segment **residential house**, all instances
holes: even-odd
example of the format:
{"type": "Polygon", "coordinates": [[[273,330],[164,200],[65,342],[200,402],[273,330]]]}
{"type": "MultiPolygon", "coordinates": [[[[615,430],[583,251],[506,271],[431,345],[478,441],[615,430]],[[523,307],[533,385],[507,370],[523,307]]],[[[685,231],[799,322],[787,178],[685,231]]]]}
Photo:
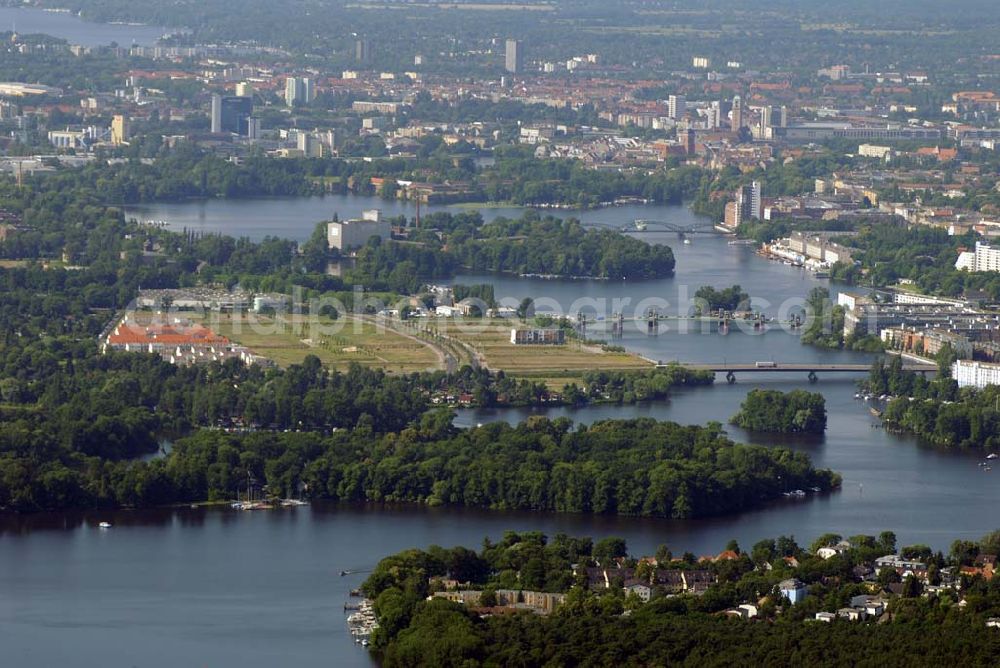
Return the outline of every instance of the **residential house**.
{"type": "Polygon", "coordinates": [[[850,604],[851,608],[857,609],[863,611],[866,615],[876,617],[880,616],[884,612],[885,606],[885,600],[882,596],[862,595],[858,595],[851,598],[850,604]]]}
{"type": "Polygon", "coordinates": [[[897,571],[900,576],[904,577],[911,575],[921,578],[926,577],[927,567],[922,561],[904,559],[898,555],[886,555],[875,560],[875,568],[877,572],[885,568],[889,568],[897,571]]]}
{"type": "Polygon", "coordinates": [[[807,593],[805,585],[799,580],[794,578],[790,578],[779,583],[778,587],[781,594],[789,600],[793,605],[799,603],[806,597],[807,593]]]}
{"type": "Polygon", "coordinates": [[[626,595],[633,593],[637,595],[641,601],[646,602],[650,600],[652,593],[652,587],[646,582],[634,579],[631,579],[625,582],[624,589],[626,595]]]}
{"type": "Polygon", "coordinates": [[[843,540],[832,546],[823,546],[817,550],[816,554],[824,560],[829,559],[835,556],[844,554],[851,549],[851,544],[847,541],[843,540]]]}
{"type": "Polygon", "coordinates": [[[692,593],[702,593],[717,581],[716,577],[711,571],[703,570],[682,570],[680,572],[684,582],[685,591],[692,593]]]}

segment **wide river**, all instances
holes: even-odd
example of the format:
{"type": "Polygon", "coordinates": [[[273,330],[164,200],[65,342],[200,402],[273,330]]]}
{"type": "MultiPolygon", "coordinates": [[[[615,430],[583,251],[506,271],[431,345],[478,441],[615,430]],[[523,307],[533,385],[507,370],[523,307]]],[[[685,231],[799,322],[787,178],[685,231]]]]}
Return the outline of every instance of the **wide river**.
{"type": "MultiPolygon", "coordinates": [[[[551,417],[566,415],[579,422],[640,416],[702,424],[731,417],[750,388],[761,386],[784,390],[806,387],[825,393],[830,425],[824,437],[782,439],[785,445],[809,453],[816,464],[843,473],[843,489],[828,496],[785,501],[730,517],[690,521],[438,509],[342,507],[327,505],[259,513],[240,513],[226,509],[0,516],[0,636],[6,665],[173,666],[371,665],[364,651],[352,644],[344,623],[343,604],[365,574],[339,575],[342,570],[367,570],[382,556],[405,548],[433,544],[479,546],[484,536],[498,537],[507,529],[625,537],[634,553],[648,553],[664,542],[676,552],[714,553],[733,537],[747,548],[761,538],[790,533],[805,543],[828,530],[846,535],[895,530],[902,544],[925,543],[945,551],[953,538],[976,538],[997,527],[998,473],[981,472],[973,454],[942,452],[877,429],[865,403],[854,398],[856,377],[823,377],[811,386],[803,375],[775,375],[677,392],[670,402],[543,411],[551,417]],[[104,519],[115,525],[109,531],[96,528],[104,519]]],[[[578,299],[662,299],[677,305],[681,293],[709,283],[719,287],[739,283],[772,315],[822,282],[799,269],[767,261],[718,237],[697,236],[690,245],[681,244],[675,235],[647,233],[648,240],[671,243],[678,258],[675,278],[649,282],[549,281],[487,276],[458,276],[460,282],[493,281],[498,297],[549,297],[551,308],[570,312],[578,299]]],[[[256,202],[215,202],[147,207],[137,214],[183,226],[256,237],[273,233],[304,240],[316,222],[337,212],[344,218],[376,205],[392,215],[401,205],[356,196],[256,202]]],[[[623,342],[631,349],[656,359],[706,362],[801,361],[868,361],[869,355],[816,350],[799,344],[798,337],[776,328],[762,335],[735,331],[727,335],[677,332],[676,322],[655,337],[630,329],[623,342]]],[[[698,219],[682,207],[624,207],[583,213],[582,218],[593,224],[626,225],[636,217],[690,224],[698,219]]],[[[456,421],[462,426],[495,420],[518,421],[532,410],[462,411],[456,421]]],[[[779,439],[751,435],[732,427],[727,428],[734,440],[772,444],[779,439]]]]}

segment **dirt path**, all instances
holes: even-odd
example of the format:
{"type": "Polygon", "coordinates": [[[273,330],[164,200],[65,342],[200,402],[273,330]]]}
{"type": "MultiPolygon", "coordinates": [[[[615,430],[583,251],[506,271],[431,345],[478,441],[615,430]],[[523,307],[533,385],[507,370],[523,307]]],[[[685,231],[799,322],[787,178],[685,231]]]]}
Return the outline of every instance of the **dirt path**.
{"type": "Polygon", "coordinates": [[[430,341],[425,340],[404,331],[396,327],[392,321],[385,319],[378,319],[372,316],[364,315],[345,316],[351,318],[358,318],[376,327],[384,327],[396,334],[430,349],[435,355],[438,361],[437,365],[429,370],[445,370],[449,373],[454,373],[456,364],[454,358],[440,346],[430,341]]]}

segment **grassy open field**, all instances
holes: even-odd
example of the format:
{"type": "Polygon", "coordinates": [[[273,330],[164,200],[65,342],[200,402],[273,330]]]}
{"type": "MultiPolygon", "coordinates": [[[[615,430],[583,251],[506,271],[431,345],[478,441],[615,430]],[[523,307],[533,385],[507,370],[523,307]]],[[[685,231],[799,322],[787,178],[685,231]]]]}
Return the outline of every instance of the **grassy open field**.
{"type": "Polygon", "coordinates": [[[299,363],[309,354],[315,355],[329,368],[344,369],[352,362],[396,373],[410,373],[440,367],[441,362],[434,349],[425,344],[373,323],[346,317],[340,323],[324,318],[316,318],[314,327],[311,316],[299,315],[283,315],[275,317],[245,314],[235,318],[230,314],[212,313],[201,320],[221,335],[275,361],[280,366],[299,363]]]}
{"type": "Polygon", "coordinates": [[[602,351],[599,346],[586,345],[581,342],[570,339],[563,345],[515,345],[510,342],[510,332],[513,327],[523,327],[527,325],[513,322],[456,319],[436,320],[420,325],[434,329],[464,344],[474,352],[485,366],[493,370],[503,370],[508,374],[520,377],[531,377],[553,381],[555,387],[560,387],[573,378],[579,378],[584,372],[597,369],[620,370],[649,368],[651,364],[632,354],[602,351]]]}

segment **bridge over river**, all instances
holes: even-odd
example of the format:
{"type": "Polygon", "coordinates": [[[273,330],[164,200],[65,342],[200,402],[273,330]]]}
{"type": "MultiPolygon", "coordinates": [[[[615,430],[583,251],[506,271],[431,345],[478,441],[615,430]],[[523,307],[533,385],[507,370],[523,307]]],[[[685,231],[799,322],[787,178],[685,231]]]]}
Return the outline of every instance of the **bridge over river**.
{"type": "Polygon", "coordinates": [[[712,226],[707,226],[702,222],[686,225],[665,221],[636,219],[631,227],[626,227],[622,229],[631,233],[654,232],[667,232],[676,233],[682,237],[696,234],[719,235],[724,233],[712,226]]]}
{"type": "MultiPolygon", "coordinates": [[[[715,373],[725,373],[727,381],[731,384],[735,382],[737,373],[791,373],[795,372],[806,373],[811,382],[818,380],[818,373],[867,373],[872,367],[868,364],[833,364],[790,362],[792,363],[770,362],[707,364],[683,364],[686,368],[697,371],[711,371],[715,373]]],[[[932,373],[937,371],[936,365],[907,360],[903,360],[902,370],[924,373],[932,373]]],[[[657,368],[663,368],[668,365],[657,363],[657,368]]]]}

